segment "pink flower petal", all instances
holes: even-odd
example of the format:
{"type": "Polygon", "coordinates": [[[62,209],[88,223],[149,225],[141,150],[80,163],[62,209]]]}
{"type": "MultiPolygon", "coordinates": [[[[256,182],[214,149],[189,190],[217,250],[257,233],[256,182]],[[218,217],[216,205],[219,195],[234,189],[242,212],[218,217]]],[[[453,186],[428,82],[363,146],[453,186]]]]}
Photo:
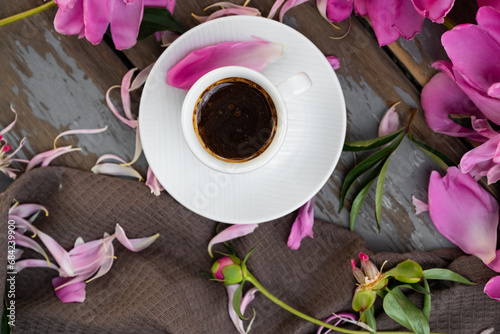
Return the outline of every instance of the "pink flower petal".
{"type": "Polygon", "coordinates": [[[108,27],[110,20],[111,16],[112,0],[85,0],[83,4],[83,12],[85,27],[85,36],[91,43],[95,45],[100,43],[108,27]]]}
{"type": "Polygon", "coordinates": [[[429,211],[429,205],[426,203],[420,200],[414,196],[412,196],[412,202],[415,208],[415,215],[422,214],[420,213],[425,212],[429,211]]]}
{"type": "Polygon", "coordinates": [[[8,177],[14,180],[17,178],[17,174],[16,176],[15,172],[19,172],[19,170],[17,170],[10,168],[0,167],[0,171],[6,175],[8,177]]]}
{"type": "Polygon", "coordinates": [[[147,7],[151,7],[166,8],[172,14],[173,14],[175,6],[175,0],[144,0],[144,6],[147,7]]]}
{"type": "Polygon", "coordinates": [[[142,152],[142,144],[140,139],[139,128],[137,127],[135,131],[136,131],[136,136],[135,149],[134,156],[130,162],[122,164],[124,166],[129,166],[135,163],[139,158],[142,152]]]}
{"type": "Polygon", "coordinates": [[[420,15],[415,10],[415,8],[410,1],[404,0],[399,0],[399,4],[396,9],[395,16],[395,25],[399,32],[402,37],[408,40],[413,39],[422,29],[424,17],[420,15]]]}
{"type": "Polygon", "coordinates": [[[55,290],[56,295],[63,303],[80,302],[84,302],[86,295],[85,288],[86,284],[82,282],[77,282],[66,285],[60,289],[59,287],[72,281],[72,279],[68,279],[61,277],[56,277],[52,280],[52,284],[55,290]]]}
{"type": "Polygon", "coordinates": [[[40,167],[45,167],[49,165],[52,160],[64,154],[72,152],[82,150],[79,148],[73,148],[70,146],[66,146],[55,149],[50,150],[39,154],[32,158],[27,167],[26,168],[26,172],[32,169],[39,164],[41,164],[40,167]]]}
{"type": "Polygon", "coordinates": [[[479,9],[476,15],[476,19],[479,26],[486,31],[488,35],[494,39],[496,43],[500,44],[500,2],[497,0],[495,0],[496,4],[496,9],[493,5],[489,5],[492,7],[485,7],[479,9]]]}
{"type": "Polygon", "coordinates": [[[486,175],[488,181],[488,185],[494,184],[495,183],[500,180],[500,164],[495,164],[495,165],[488,169],[486,175]]]}
{"type": "Polygon", "coordinates": [[[74,8],[74,7],[77,2],[77,0],[55,0],[55,2],[59,8],[63,10],[64,11],[74,8]]]}
{"type": "MultiPolygon", "coordinates": [[[[247,332],[244,327],[242,320],[239,317],[234,310],[233,305],[234,294],[240,285],[241,284],[234,284],[232,285],[226,286],[228,297],[228,312],[233,323],[235,327],[239,334],[246,334],[247,332]]],[[[255,298],[255,294],[258,290],[257,288],[253,288],[248,290],[244,297],[241,299],[240,309],[243,315],[246,308],[249,304],[255,298]]]]}
{"type": "Polygon", "coordinates": [[[328,0],[316,0],[317,8],[321,16],[326,20],[330,22],[329,18],[328,18],[326,13],[327,9],[328,0]]]}
{"type": "Polygon", "coordinates": [[[44,211],[47,217],[49,215],[48,211],[44,206],[37,204],[19,204],[10,208],[8,213],[11,215],[18,216],[22,218],[26,218],[40,211],[44,211]]]}
{"type": "MultiPolygon", "coordinates": [[[[500,60],[490,55],[500,54],[500,44],[490,37],[489,33],[479,26],[468,24],[464,24],[456,27],[454,29],[443,34],[442,39],[442,43],[455,68],[464,78],[470,85],[476,89],[486,92],[491,85],[500,81],[500,60]]],[[[488,6],[479,10],[488,10],[488,6]]]]}
{"type": "Polygon", "coordinates": [[[4,163],[8,160],[21,162],[25,163],[29,163],[30,162],[24,159],[13,159],[13,155],[14,157],[20,149],[21,150],[23,146],[24,146],[27,139],[25,136],[20,142],[18,147],[10,154],[5,156],[4,159],[4,163]]]}
{"type": "Polygon", "coordinates": [[[26,259],[22,260],[16,261],[15,266],[15,272],[19,272],[24,269],[29,267],[50,268],[50,269],[59,270],[58,266],[52,263],[49,264],[47,261],[38,259],[26,259]]]}
{"type": "Polygon", "coordinates": [[[72,9],[64,10],[63,8],[59,8],[55,16],[54,23],[54,27],[57,32],[61,34],[67,35],[71,35],[80,34],[80,32],[84,31],[84,19],[83,0],[76,0],[72,9]]]}
{"type": "Polygon", "coordinates": [[[500,11],[500,2],[497,0],[477,0],[477,2],[480,7],[485,6],[490,6],[500,11]]]}
{"type": "Polygon", "coordinates": [[[242,313],[243,315],[248,305],[253,301],[255,297],[255,293],[259,291],[256,287],[249,289],[245,294],[241,301],[240,309],[242,313]]]}
{"type": "Polygon", "coordinates": [[[471,117],[472,125],[473,129],[478,133],[484,137],[490,139],[495,137],[500,134],[499,133],[493,130],[493,129],[487,119],[478,119],[474,116],[471,117]]]}
{"type": "Polygon", "coordinates": [[[378,135],[380,137],[387,135],[394,132],[398,130],[399,126],[399,117],[397,113],[395,112],[395,108],[399,103],[400,102],[393,104],[389,110],[386,113],[379,124],[378,135]]]}
{"type": "Polygon", "coordinates": [[[65,131],[59,134],[54,140],[54,149],[56,149],[56,143],[59,138],[64,136],[78,134],[94,134],[103,132],[107,130],[109,128],[106,126],[100,129],[78,129],[65,131]]]}
{"type": "Polygon", "coordinates": [[[106,101],[108,106],[114,115],[123,123],[127,125],[132,128],[137,128],[138,124],[137,120],[128,119],[122,116],[114,104],[111,100],[110,96],[110,92],[115,88],[119,88],[121,86],[112,86],[107,90],[106,95],[106,101]]]}
{"type": "Polygon", "coordinates": [[[440,23],[444,23],[444,17],[449,13],[452,8],[454,4],[455,0],[438,0],[440,1],[432,0],[412,0],[415,10],[422,16],[428,18],[434,22],[440,23]]]}
{"type": "Polygon", "coordinates": [[[122,166],[117,164],[111,163],[102,163],[95,166],[91,168],[91,171],[96,174],[104,174],[114,176],[122,176],[136,178],[140,181],[142,180],[142,176],[136,170],[129,166],[122,166]]]}
{"type": "MultiPolygon", "coordinates": [[[[286,0],[276,0],[271,8],[271,9],[267,17],[267,18],[272,19],[276,14],[279,8],[285,1],[286,0]]],[[[327,1],[325,0],[319,0],[322,1],[327,1]]]]}
{"type": "Polygon", "coordinates": [[[231,319],[235,327],[239,334],[246,334],[242,320],[239,317],[236,313],[233,307],[233,301],[235,292],[238,288],[241,285],[237,284],[232,284],[234,285],[230,285],[226,286],[228,298],[228,312],[231,319]]]}
{"type": "Polygon", "coordinates": [[[188,89],[201,77],[205,74],[219,67],[235,65],[247,67],[259,71],[263,69],[271,62],[282,56],[282,46],[275,43],[272,43],[261,40],[254,40],[242,42],[230,42],[213,45],[193,51],[167,72],[167,83],[172,86],[183,89],[188,89]]]}
{"type": "Polygon", "coordinates": [[[305,2],[310,1],[308,0],[287,0],[287,1],[283,6],[280,11],[279,17],[279,21],[282,22],[283,22],[283,18],[285,13],[292,8],[297,6],[305,2]]]}
{"type": "Polygon", "coordinates": [[[147,175],[146,184],[151,190],[151,193],[153,193],[157,196],[159,196],[161,192],[161,191],[165,190],[161,184],[159,182],[155,176],[151,168],[152,167],[148,167],[147,175]]]}
{"type": "Polygon", "coordinates": [[[449,118],[449,114],[454,114],[474,116],[480,118],[484,118],[484,116],[456,83],[445,73],[437,73],[423,88],[421,96],[421,101],[427,123],[433,131],[451,136],[460,137],[468,137],[477,141],[484,141],[483,136],[474,131],[461,126],[449,118]]]}
{"type": "Polygon", "coordinates": [[[101,259],[100,267],[96,275],[86,282],[87,283],[100,277],[101,277],[109,272],[113,263],[114,259],[114,248],[113,243],[112,245],[112,240],[109,235],[108,233],[104,233],[104,239],[106,239],[111,240],[111,241],[107,242],[106,243],[107,247],[107,251],[105,254],[104,259],[101,259]]]}
{"type": "Polygon", "coordinates": [[[493,270],[500,273],[500,249],[497,249],[496,252],[496,256],[494,260],[488,263],[487,264],[488,267],[493,270]]]}
{"type": "Polygon", "coordinates": [[[351,15],[355,1],[353,0],[332,0],[328,1],[327,0],[326,13],[329,20],[334,22],[338,22],[342,21],[346,19],[351,15]]]}
{"type": "Polygon", "coordinates": [[[436,171],[432,172],[429,185],[429,210],[431,219],[439,232],[467,253],[478,257],[485,263],[491,262],[495,257],[498,224],[499,218],[499,206],[495,199],[485,190],[468,174],[463,174],[455,167],[449,167],[446,176],[442,178],[436,171]]]}
{"type": "Polygon", "coordinates": [[[98,158],[97,162],[96,160],[96,165],[100,163],[105,160],[113,160],[117,161],[121,163],[125,163],[127,162],[118,156],[111,154],[105,154],[98,158]]]}
{"type": "Polygon", "coordinates": [[[489,297],[500,301],[500,276],[498,276],[491,278],[486,284],[484,289],[484,293],[486,293],[489,297]]]}
{"type": "Polygon", "coordinates": [[[288,240],[287,245],[291,250],[297,250],[300,246],[302,239],[308,236],[313,238],[314,212],[314,196],[300,208],[298,215],[292,226],[290,234],[288,240]]]}
{"type": "Polygon", "coordinates": [[[120,91],[121,91],[122,104],[123,106],[125,116],[130,120],[132,120],[133,119],[131,111],[130,102],[130,95],[129,90],[130,92],[131,81],[134,73],[137,69],[138,68],[134,68],[130,70],[124,75],[124,76],[122,80],[121,87],[120,91]]]}
{"type": "MultiPolygon", "coordinates": [[[[464,154],[460,162],[460,168],[463,173],[468,173],[472,171],[473,167],[482,162],[485,162],[493,159],[500,143],[500,135],[498,135],[477,147],[464,154]]],[[[472,176],[477,176],[475,175],[480,171],[476,170],[472,176]]]]}
{"type": "Polygon", "coordinates": [[[64,273],[65,275],[70,277],[75,276],[73,268],[70,260],[69,253],[65,250],[50,236],[39,230],[37,230],[37,236],[43,243],[52,255],[58,264],[60,268],[60,272],[64,273]]]}
{"type": "Polygon", "coordinates": [[[334,56],[327,56],[326,58],[334,70],[338,70],[336,69],[340,68],[340,63],[339,58],[338,58],[334,56]]]}
{"type": "Polygon", "coordinates": [[[355,14],[364,17],[368,15],[367,8],[367,1],[369,0],[357,0],[355,1],[354,2],[354,10],[355,14]]]}
{"type": "Polygon", "coordinates": [[[17,231],[16,230],[14,234],[16,242],[16,245],[19,246],[25,247],[31,249],[44,256],[45,259],[48,265],[50,262],[47,254],[44,250],[36,241],[22,234],[17,231]]]}
{"type": "Polygon", "coordinates": [[[110,27],[113,40],[116,49],[119,50],[129,49],[136,44],[140,26],[142,20],[144,7],[144,0],[131,0],[127,1],[113,1],[112,14],[110,21],[110,27]]]}
{"type": "Polygon", "coordinates": [[[227,228],[219,233],[214,237],[210,241],[208,245],[208,252],[211,257],[213,257],[212,250],[213,245],[224,242],[247,235],[253,232],[258,226],[258,224],[242,224],[240,225],[233,225],[227,228]]]}
{"type": "Polygon", "coordinates": [[[500,83],[495,83],[489,88],[487,92],[488,96],[499,99],[500,97],[500,83]]]}
{"type": "Polygon", "coordinates": [[[2,136],[12,129],[15,124],[17,121],[17,113],[11,104],[10,108],[12,112],[13,112],[15,116],[14,115],[14,120],[1,131],[0,132],[0,141],[2,137],[2,136]]]}
{"type": "MultiPolygon", "coordinates": [[[[323,321],[326,323],[330,323],[329,322],[335,319],[338,319],[334,326],[338,326],[340,324],[345,321],[356,324],[358,324],[358,317],[354,314],[346,312],[341,312],[343,313],[334,314],[323,321]]],[[[317,334],[321,334],[324,328],[325,327],[321,326],[318,329],[317,334]]],[[[322,334],[326,334],[327,334],[331,332],[333,330],[329,329],[327,331],[322,334]]]]}
{"type": "Polygon", "coordinates": [[[241,8],[226,8],[218,10],[210,15],[208,16],[202,16],[192,15],[201,23],[202,23],[213,20],[217,18],[233,15],[238,15],[257,16],[261,16],[261,13],[256,8],[248,7],[242,7],[241,5],[241,8]]]}
{"type": "Polygon", "coordinates": [[[159,237],[159,233],[156,234],[150,237],[132,239],[128,239],[122,227],[118,224],[116,224],[115,233],[117,240],[124,246],[130,250],[134,252],[138,252],[148,247],[159,237]]]}
{"type": "Polygon", "coordinates": [[[367,2],[367,12],[378,41],[380,46],[382,46],[390,44],[398,39],[400,35],[399,31],[395,27],[395,12],[400,0],[373,0],[367,2]]]}
{"type": "MultiPolygon", "coordinates": [[[[146,81],[155,63],[153,61],[153,63],[149,65],[139,72],[138,74],[130,86],[129,91],[133,91],[141,87],[146,81]]],[[[169,34],[170,31],[165,32],[169,34]]]]}

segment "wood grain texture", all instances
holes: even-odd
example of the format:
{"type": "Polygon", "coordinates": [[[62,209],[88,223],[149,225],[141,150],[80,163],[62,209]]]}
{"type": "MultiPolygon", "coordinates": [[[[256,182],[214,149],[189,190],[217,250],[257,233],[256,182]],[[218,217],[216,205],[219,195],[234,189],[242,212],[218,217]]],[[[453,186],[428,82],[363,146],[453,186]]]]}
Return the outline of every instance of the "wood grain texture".
{"type": "MultiPolygon", "coordinates": [[[[34,17],[0,28],[1,57],[0,69],[5,75],[0,84],[3,93],[0,97],[0,127],[5,126],[12,116],[8,109],[9,103],[13,102],[20,115],[19,125],[7,136],[9,141],[17,142],[28,135],[29,143],[23,153],[27,158],[50,148],[54,137],[61,131],[76,128],[96,128],[107,124],[110,128],[105,134],[71,137],[64,141],[84,148],[82,154],[75,153],[58,159],[53,163],[88,170],[95,162],[97,156],[106,153],[114,153],[128,159],[132,158],[134,135],[130,129],[117,121],[108,109],[104,100],[106,89],[112,85],[119,84],[129,65],[142,68],[156,60],[163,50],[152,36],[123,53],[126,59],[121,58],[105,43],[95,46],[74,36],[61,36],[54,31],[52,24],[54,10],[34,17]]],[[[426,125],[420,106],[419,85],[424,84],[433,73],[429,63],[442,58],[442,52],[436,49],[442,27],[426,23],[422,34],[413,42],[400,41],[389,47],[399,64],[383,49],[379,47],[371,32],[357,19],[353,18],[351,32],[343,40],[335,40],[328,37],[341,34],[319,15],[313,0],[290,10],[284,18],[284,23],[304,34],[327,56],[334,55],[340,58],[341,67],[337,72],[345,96],[348,115],[348,140],[358,140],[376,137],[379,122],[391,103],[402,101],[398,109],[404,125],[412,108],[419,108],[412,130],[416,137],[448,154],[456,162],[469,148],[466,142],[433,133],[426,125]],[[406,68],[416,80],[417,85],[408,78],[406,68]]],[[[387,174],[382,205],[382,234],[377,234],[374,213],[375,188],[370,191],[359,215],[356,230],[376,251],[398,251],[427,250],[450,245],[435,229],[427,215],[414,216],[411,195],[426,201],[428,180],[431,171],[440,168],[406,139],[392,157],[387,174]]],[[[337,214],[339,189],[346,173],[367,154],[343,153],[337,168],[317,196],[315,213],[317,217],[347,227],[352,195],[348,197],[347,207],[337,214]]],[[[174,17],[189,28],[198,24],[190,13],[203,14],[202,9],[215,1],[203,0],[186,0],[177,2],[174,17]]],[[[9,15],[32,6],[34,1],[25,0],[20,2],[5,4],[9,15]]],[[[250,2],[266,16],[274,1],[262,0],[250,2]]],[[[137,96],[132,108],[137,111],[137,96]]],[[[340,24],[346,30],[347,22],[340,24]]]]}
{"type": "MultiPolygon", "coordinates": [[[[84,39],[79,40],[76,36],[63,36],[54,31],[52,22],[55,14],[55,8],[45,12],[0,28],[0,58],[0,72],[4,74],[0,84],[2,94],[0,98],[0,127],[6,126],[14,117],[9,108],[10,103],[14,106],[19,116],[16,126],[5,137],[15,148],[23,137],[27,137],[27,144],[19,156],[27,159],[52,148],[54,138],[63,131],[82,128],[100,128],[108,125],[108,131],[100,134],[71,136],[59,139],[58,146],[69,145],[82,148],[82,152],[75,152],[57,158],[51,165],[63,165],[88,170],[94,165],[98,156],[107,153],[116,154],[127,160],[132,158],[135,145],[135,132],[118,121],[111,113],[105,101],[105,94],[108,88],[121,82],[122,77],[128,69],[105,42],[95,46],[84,39]]],[[[37,5],[39,1],[25,1],[2,3],[2,14],[12,14],[37,5]]],[[[119,102],[118,89],[112,96],[119,102]]],[[[138,165],[144,171],[145,161],[138,165]]]]}
{"type": "MultiPolygon", "coordinates": [[[[449,60],[441,42],[440,36],[448,30],[444,25],[431,22],[430,20],[426,19],[421,33],[416,36],[413,40],[409,41],[402,38],[387,47],[394,55],[405,69],[409,75],[413,77],[420,86],[424,86],[430,79],[438,71],[431,67],[432,63],[439,60],[449,60]]],[[[475,14],[478,8],[477,1],[473,0],[463,0],[456,3],[447,17],[456,24],[471,23],[475,23],[475,14]]]]}

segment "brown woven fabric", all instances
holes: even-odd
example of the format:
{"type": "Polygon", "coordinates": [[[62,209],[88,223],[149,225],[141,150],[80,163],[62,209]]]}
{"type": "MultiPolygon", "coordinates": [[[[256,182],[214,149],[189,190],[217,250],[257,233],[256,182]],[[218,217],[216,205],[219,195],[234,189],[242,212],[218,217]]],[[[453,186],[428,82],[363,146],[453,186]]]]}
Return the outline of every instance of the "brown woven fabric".
{"type": "MultiPolygon", "coordinates": [[[[86,302],[64,304],[57,299],[50,283],[56,272],[48,269],[28,268],[16,275],[16,333],[237,333],[227,314],[227,295],[224,287],[203,277],[201,273],[210,269],[212,261],[207,254],[206,245],[215,232],[216,223],[192,213],[166,194],[156,197],[141,183],[64,168],[50,167],[35,170],[20,177],[0,199],[1,216],[0,255],[6,258],[7,209],[14,198],[22,203],[40,203],[48,208],[50,216],[36,218],[35,224],[69,250],[79,235],[87,241],[100,238],[104,232],[113,233],[115,224],[123,226],[129,237],[143,237],[159,232],[160,236],[150,248],[138,253],[131,252],[115,242],[117,259],[107,275],[88,284],[86,302]]],[[[424,267],[447,267],[480,284],[472,287],[463,285],[437,282],[432,284],[431,330],[448,333],[479,333],[490,326],[500,330],[500,302],[490,299],[482,292],[485,282],[495,274],[475,258],[451,249],[426,253],[420,252],[401,254],[384,253],[373,255],[359,236],[335,225],[318,221],[314,228],[315,239],[305,239],[297,252],[286,248],[287,237],[295,214],[262,225],[252,234],[233,242],[241,256],[255,245],[260,244],[248,262],[249,268],[267,289],[290,305],[319,319],[325,319],[332,312],[349,311],[355,283],[351,273],[349,260],[356,257],[359,251],[366,251],[379,264],[388,259],[387,268],[406,258],[414,259],[424,267]]],[[[258,312],[252,333],[314,333],[317,327],[298,318],[278,307],[258,293],[251,307],[258,312]]],[[[377,312],[379,327],[386,329],[401,329],[396,323],[377,312]]],[[[5,283],[5,268],[0,279],[2,291],[5,283]]]]}

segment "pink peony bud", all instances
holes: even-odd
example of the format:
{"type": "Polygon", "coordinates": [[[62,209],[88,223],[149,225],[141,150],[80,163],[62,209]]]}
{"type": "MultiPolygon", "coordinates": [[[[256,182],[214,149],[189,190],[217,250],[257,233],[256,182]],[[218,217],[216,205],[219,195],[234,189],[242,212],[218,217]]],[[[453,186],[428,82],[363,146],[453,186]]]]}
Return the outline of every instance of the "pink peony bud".
{"type": "Polygon", "coordinates": [[[2,150],[3,152],[7,152],[11,150],[11,145],[7,145],[3,147],[2,150]]]}
{"type": "Polygon", "coordinates": [[[221,281],[225,285],[231,285],[240,283],[243,279],[243,273],[240,265],[241,261],[236,257],[230,256],[225,256],[214,263],[210,271],[214,278],[221,281]]]}

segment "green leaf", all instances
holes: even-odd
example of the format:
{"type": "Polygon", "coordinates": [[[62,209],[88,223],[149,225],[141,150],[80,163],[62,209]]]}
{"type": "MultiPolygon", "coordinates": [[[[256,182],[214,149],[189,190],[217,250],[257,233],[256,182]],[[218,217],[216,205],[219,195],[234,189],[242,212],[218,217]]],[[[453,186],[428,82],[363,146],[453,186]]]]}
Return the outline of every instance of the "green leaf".
{"type": "Polygon", "coordinates": [[[155,33],[155,32],[169,30],[181,34],[185,32],[186,30],[178,21],[173,18],[171,14],[167,9],[159,8],[144,8],[143,18],[140,27],[138,38],[140,40],[145,38],[155,33]]]}
{"type": "Polygon", "coordinates": [[[364,314],[367,325],[373,329],[372,333],[376,333],[376,321],[374,316],[374,312],[373,308],[371,308],[362,313],[364,314]]]}
{"type": "Polygon", "coordinates": [[[386,147],[378,151],[369,157],[364,160],[352,169],[346,176],[341,189],[339,200],[339,213],[343,207],[346,195],[347,195],[356,179],[370,169],[379,162],[388,157],[397,147],[405,135],[400,135],[399,138],[386,147]]]}
{"type": "Polygon", "coordinates": [[[359,211],[364,200],[375,179],[379,174],[385,162],[381,162],[366,176],[360,186],[361,189],[353,201],[350,213],[350,229],[354,231],[355,224],[359,211]]]}
{"type": "Polygon", "coordinates": [[[410,260],[405,260],[397,265],[396,267],[386,272],[385,275],[388,277],[392,276],[397,280],[406,283],[414,283],[419,282],[423,274],[422,268],[419,264],[414,261],[410,260]]]}
{"type": "Polygon", "coordinates": [[[245,318],[241,312],[240,305],[241,305],[242,291],[245,280],[243,280],[235,292],[233,298],[233,308],[236,313],[239,317],[240,319],[245,321],[249,319],[245,318]]]}
{"type": "Polygon", "coordinates": [[[397,287],[388,293],[384,299],[383,306],[385,313],[394,320],[408,329],[413,331],[417,334],[430,334],[430,329],[428,321],[420,309],[418,309],[397,287]]]}
{"type": "Polygon", "coordinates": [[[443,153],[432,147],[416,139],[410,134],[408,134],[408,138],[420,149],[431,158],[444,170],[451,166],[455,166],[456,164],[448,157],[443,153]]]}
{"type": "Polygon", "coordinates": [[[246,265],[246,263],[249,257],[253,252],[260,244],[258,244],[253,247],[252,248],[247,254],[244,259],[242,263],[244,265],[246,265]]]}
{"type": "Polygon", "coordinates": [[[403,128],[399,130],[385,136],[374,138],[369,140],[359,141],[349,141],[345,142],[343,147],[343,151],[349,151],[353,152],[374,150],[373,149],[381,147],[395,139],[397,136],[403,132],[403,128]]]}
{"type": "Polygon", "coordinates": [[[396,281],[391,284],[389,288],[391,290],[397,287],[400,288],[408,288],[420,293],[427,295],[428,293],[430,296],[430,292],[429,292],[423,287],[417,283],[414,283],[410,284],[397,281],[396,281]]]}
{"type": "Polygon", "coordinates": [[[381,207],[383,192],[383,188],[386,174],[390,159],[388,158],[387,158],[380,172],[377,182],[375,201],[375,206],[376,218],[378,229],[378,231],[380,234],[381,226],[380,218],[381,214],[381,207]]]}
{"type": "Polygon", "coordinates": [[[424,270],[423,273],[424,277],[427,279],[445,280],[457,282],[470,285],[474,285],[477,284],[470,281],[464,277],[450,270],[446,269],[438,268],[434,268],[436,269],[432,269],[424,270]]]}
{"type": "Polygon", "coordinates": [[[350,228],[352,232],[354,229],[357,217],[362,204],[363,203],[366,196],[374,181],[374,179],[372,179],[367,185],[362,188],[353,201],[350,213],[350,228]]]}
{"type": "Polygon", "coordinates": [[[427,320],[429,320],[431,311],[431,297],[429,285],[425,277],[425,275],[423,279],[424,285],[424,287],[428,293],[424,297],[423,309],[423,313],[427,320]]]}

